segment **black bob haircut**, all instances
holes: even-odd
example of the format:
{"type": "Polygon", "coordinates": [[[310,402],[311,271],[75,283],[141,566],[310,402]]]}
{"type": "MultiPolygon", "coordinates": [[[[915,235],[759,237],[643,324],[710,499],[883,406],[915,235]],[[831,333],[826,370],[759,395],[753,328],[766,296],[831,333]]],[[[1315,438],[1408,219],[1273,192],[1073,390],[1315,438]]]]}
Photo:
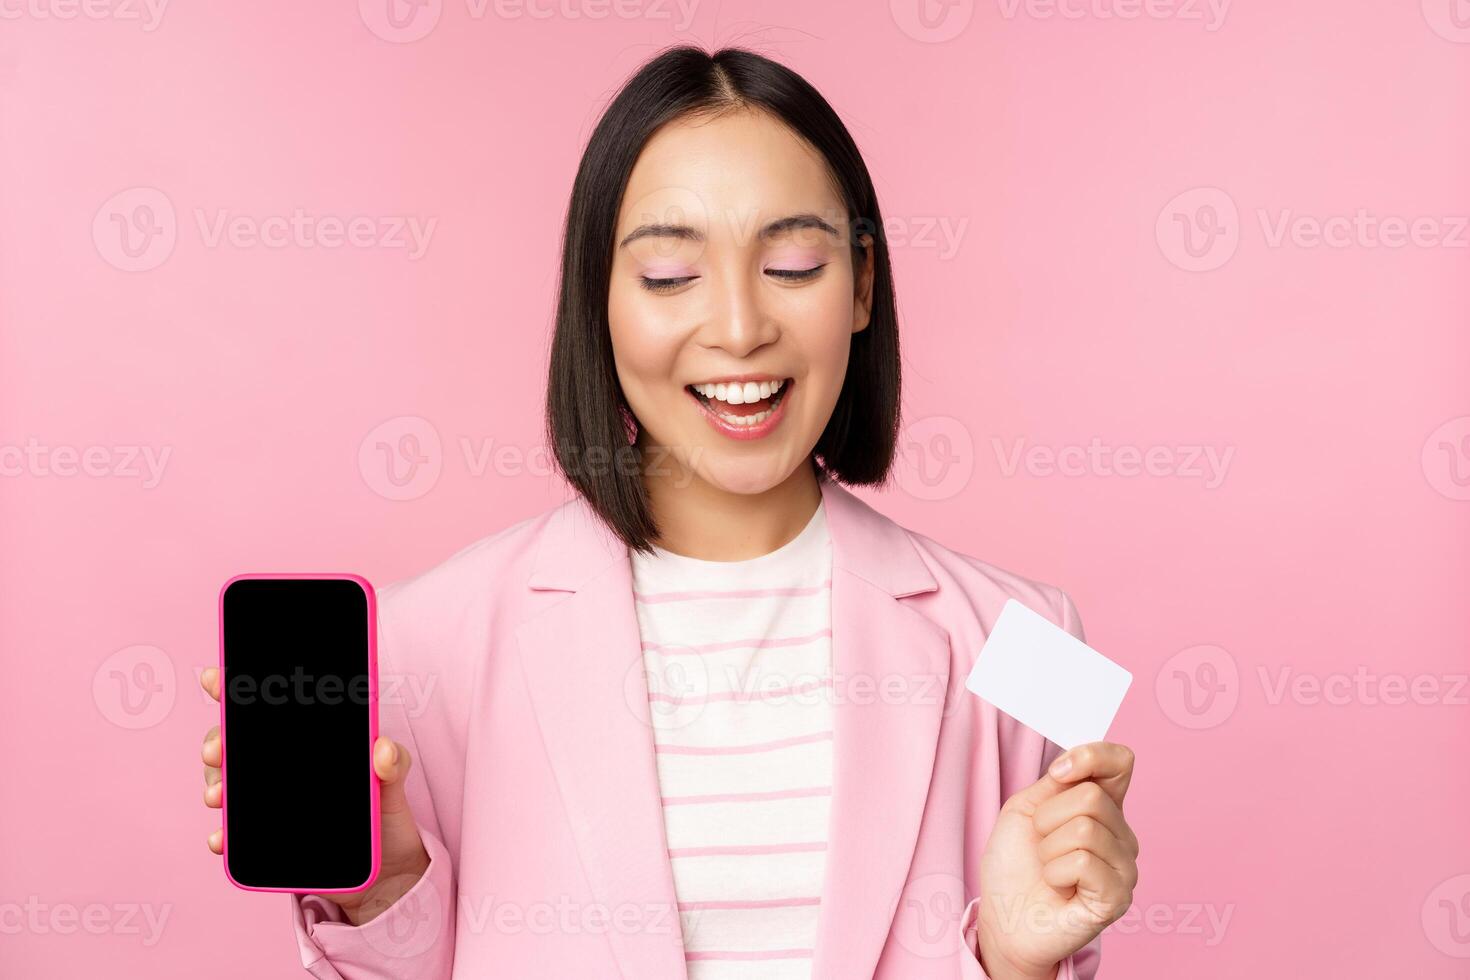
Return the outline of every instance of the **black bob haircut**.
{"type": "Polygon", "coordinates": [[[867,328],[853,334],[844,384],[830,418],[811,453],[820,473],[849,485],[884,485],[892,467],[900,420],[900,374],[898,324],[888,248],[872,180],[854,142],[834,110],[815,88],[792,70],[749,50],[726,47],[711,54],[690,45],[667,49],[640,67],[609,104],[587,143],[572,187],[563,238],[557,313],[549,363],[545,426],[557,467],[606,525],[632,549],[647,553],[659,535],[643,479],[641,452],[633,442],[640,428],[617,379],[608,320],[608,300],[617,216],[630,174],[644,145],[661,126],[678,118],[747,110],[764,111],[782,122],[823,156],[847,210],[855,271],[862,267],[866,246],[873,249],[872,310],[867,328]]]}

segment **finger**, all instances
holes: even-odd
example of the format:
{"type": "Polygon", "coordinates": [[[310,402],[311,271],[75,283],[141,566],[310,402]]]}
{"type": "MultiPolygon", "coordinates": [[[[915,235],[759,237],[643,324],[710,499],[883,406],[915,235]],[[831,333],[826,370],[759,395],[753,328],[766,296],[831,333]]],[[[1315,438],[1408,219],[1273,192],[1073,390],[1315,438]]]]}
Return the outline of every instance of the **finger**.
{"type": "Polygon", "coordinates": [[[1097,821],[1120,840],[1136,847],[1136,839],[1121,810],[1101,786],[1094,782],[1089,781],[1068,788],[1037,808],[1032,819],[1037,833],[1045,837],[1077,817],[1089,817],[1097,821]]]}
{"type": "Polygon", "coordinates": [[[208,836],[207,843],[209,849],[216,854],[222,854],[223,842],[223,833],[222,829],[217,829],[208,836]]]}
{"type": "Polygon", "coordinates": [[[202,671],[200,677],[200,682],[205,691],[216,701],[220,701],[220,690],[219,685],[220,673],[217,667],[209,667],[202,671]]]}
{"type": "Polygon", "coordinates": [[[1003,806],[1003,810],[1010,810],[1028,817],[1032,816],[1040,806],[1068,788],[1067,785],[1055,779],[1044,772],[1037,781],[1017,792],[1007,800],[1003,806]]]}
{"type": "Polygon", "coordinates": [[[207,767],[219,768],[222,763],[222,747],[218,727],[216,726],[207,733],[201,751],[202,760],[207,767]]]}
{"type": "Polygon", "coordinates": [[[1072,890],[1094,913],[1104,917],[1111,916],[1108,921],[1117,918],[1131,904],[1132,890],[1115,869],[1097,856],[1085,851],[1072,851],[1045,864],[1042,869],[1042,878],[1048,885],[1065,895],[1072,890]]]}
{"type": "Polygon", "coordinates": [[[1070,784],[1086,779],[1096,781],[1121,808],[1134,770],[1134,753],[1127,746],[1108,742],[1094,742],[1076,746],[1059,756],[1048,769],[1048,775],[1060,782],[1070,784]]]}
{"type": "Polygon", "coordinates": [[[207,784],[204,789],[204,801],[206,806],[212,808],[220,808],[222,805],[223,790],[222,783],[217,780],[209,783],[206,775],[207,784]]]}
{"type": "Polygon", "coordinates": [[[1042,839],[1036,853],[1044,865],[1073,851],[1083,851],[1096,855],[1117,871],[1129,889],[1136,885],[1137,869],[1135,858],[1127,844],[1101,823],[1089,816],[1078,816],[1042,839]]]}
{"type": "Polygon", "coordinates": [[[381,809],[384,816],[408,812],[406,778],[412,763],[410,753],[388,737],[379,737],[375,743],[373,754],[373,766],[381,784],[381,809]]]}
{"type": "Polygon", "coordinates": [[[387,737],[381,737],[375,742],[373,757],[374,768],[380,780],[380,797],[382,845],[385,854],[414,855],[425,858],[421,836],[411,811],[406,788],[408,775],[413,761],[407,749],[387,737]]]}

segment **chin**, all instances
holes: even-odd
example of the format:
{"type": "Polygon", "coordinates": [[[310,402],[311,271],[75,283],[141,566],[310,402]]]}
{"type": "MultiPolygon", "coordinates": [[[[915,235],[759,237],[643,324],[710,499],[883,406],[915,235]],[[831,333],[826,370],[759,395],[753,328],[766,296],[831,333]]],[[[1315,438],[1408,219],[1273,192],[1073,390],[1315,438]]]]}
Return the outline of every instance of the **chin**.
{"type": "Polygon", "coordinates": [[[696,470],[705,482],[726,492],[751,495],[765,492],[779,485],[789,477],[790,470],[780,465],[780,459],[742,459],[730,457],[723,459],[713,459],[708,452],[696,470]]]}

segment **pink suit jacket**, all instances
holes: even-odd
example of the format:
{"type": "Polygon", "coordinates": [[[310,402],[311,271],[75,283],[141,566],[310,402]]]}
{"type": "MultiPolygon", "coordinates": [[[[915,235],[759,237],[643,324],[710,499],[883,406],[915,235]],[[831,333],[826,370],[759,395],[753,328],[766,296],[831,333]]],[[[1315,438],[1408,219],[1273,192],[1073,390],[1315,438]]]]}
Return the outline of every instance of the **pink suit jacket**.
{"type": "MultiPolygon", "coordinates": [[[[668,860],[627,547],[600,524],[585,499],[579,497],[486,537],[418,576],[385,587],[380,594],[380,729],[413,753],[407,791],[431,864],[410,891],[371,922],[355,928],[324,898],[291,896],[302,963],[320,980],[570,977],[670,980],[687,977],[672,874],[668,860]]],[[[964,556],[897,524],[834,481],[820,481],[833,551],[832,608],[834,766],[827,862],[811,975],[828,980],[985,977],[973,950],[980,856],[1003,800],[1038,778],[1060,748],[964,690],[964,681],[1003,603],[1012,596],[1082,637],[1077,611],[1066,593],[964,556]]],[[[1058,980],[1092,980],[1101,951],[1097,940],[1062,963],[1058,980]]]]}

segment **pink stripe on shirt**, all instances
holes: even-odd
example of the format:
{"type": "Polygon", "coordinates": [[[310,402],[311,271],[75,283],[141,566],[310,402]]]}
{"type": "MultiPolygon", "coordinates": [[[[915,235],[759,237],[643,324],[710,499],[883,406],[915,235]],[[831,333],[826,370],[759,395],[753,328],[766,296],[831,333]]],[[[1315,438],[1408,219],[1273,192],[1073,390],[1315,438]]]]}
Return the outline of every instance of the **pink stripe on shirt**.
{"type": "Polygon", "coordinates": [[[799,535],[775,550],[752,559],[729,562],[699,560],[657,549],[653,554],[630,552],[649,703],[676,707],[650,711],[670,865],[673,874],[690,980],[729,976],[727,961],[783,960],[781,977],[809,976],[824,879],[832,787],[833,726],[831,696],[795,697],[832,688],[831,555],[823,508],[819,505],[799,535]],[[653,678],[669,678],[669,685],[651,683],[653,678]],[[708,689],[682,694],[688,685],[708,689]]]}

